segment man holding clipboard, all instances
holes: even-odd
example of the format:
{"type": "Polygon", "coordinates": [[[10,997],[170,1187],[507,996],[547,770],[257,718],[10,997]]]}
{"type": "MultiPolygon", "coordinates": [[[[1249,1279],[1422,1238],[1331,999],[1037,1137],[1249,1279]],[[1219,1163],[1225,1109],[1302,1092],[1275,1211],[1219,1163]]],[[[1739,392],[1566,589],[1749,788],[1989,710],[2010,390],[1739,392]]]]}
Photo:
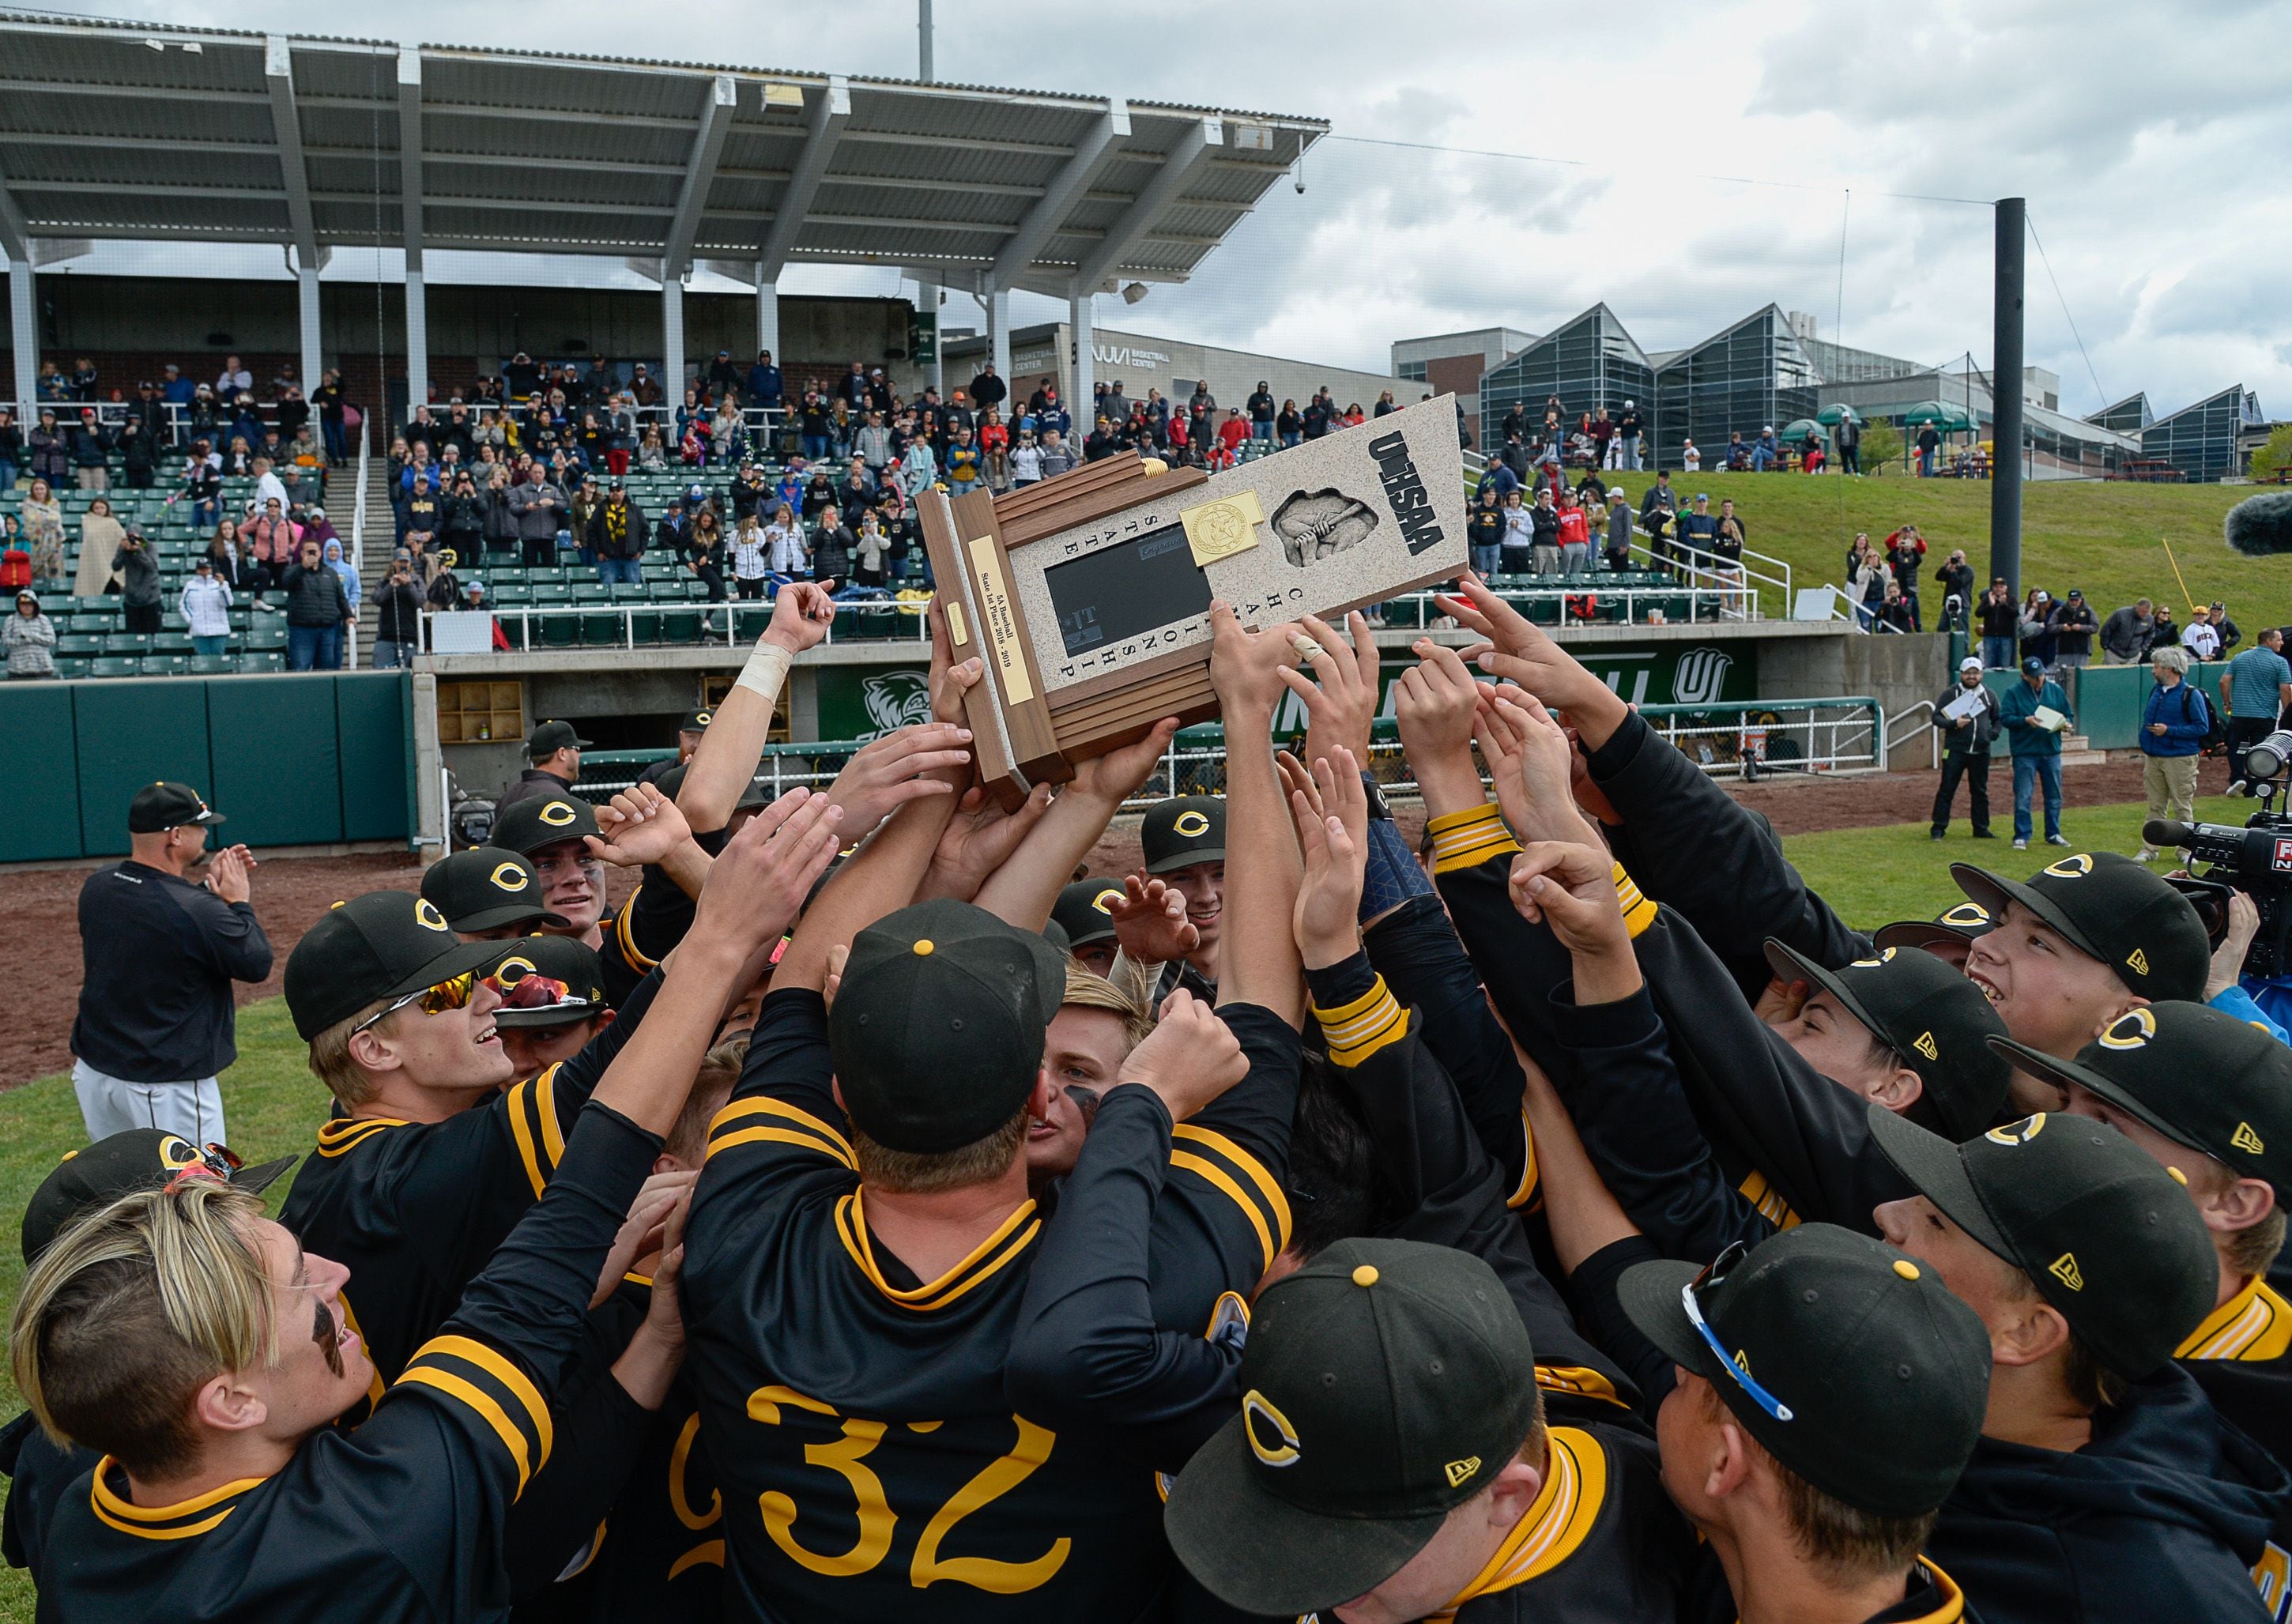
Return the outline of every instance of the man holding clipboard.
{"type": "Polygon", "coordinates": [[[2027,849],[2032,832],[2030,808],[2033,790],[2042,782],[2045,796],[2046,842],[2055,846],[2069,844],[2059,829],[2062,790],[2059,760],[2062,736],[2074,723],[2074,714],[2060,684],[2046,676],[2043,660],[2033,655],[2022,661],[2022,680],[2003,698],[1999,713],[2007,734],[2014,764],[2014,849],[2027,849]]]}
{"type": "Polygon", "coordinates": [[[1952,804],[1961,776],[1968,782],[1973,838],[1995,838],[1989,826],[1988,778],[1993,746],[2000,727],[2000,706],[1996,695],[1983,684],[1981,659],[1970,655],[1961,662],[1957,681],[1936,699],[1934,724],[1942,739],[1941,779],[1933,810],[1931,839],[1944,839],[1952,804]]]}

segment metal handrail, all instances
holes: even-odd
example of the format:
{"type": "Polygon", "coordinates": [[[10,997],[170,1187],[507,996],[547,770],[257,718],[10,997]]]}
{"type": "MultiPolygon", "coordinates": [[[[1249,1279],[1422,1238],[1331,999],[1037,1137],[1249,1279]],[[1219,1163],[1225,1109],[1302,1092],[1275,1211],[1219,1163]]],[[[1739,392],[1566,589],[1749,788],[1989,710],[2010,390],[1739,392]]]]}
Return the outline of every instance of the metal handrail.
{"type": "Polygon", "coordinates": [[[1940,764],[1941,734],[1937,723],[1935,707],[1932,700],[1921,700],[1886,718],[1889,735],[1894,747],[1901,747],[1913,742],[1921,731],[1932,736],[1932,767],[1938,769],[1940,764]],[[1926,714],[1926,720],[1907,733],[1898,735],[1895,731],[1903,721],[1916,715],[1922,711],[1926,714]]]}

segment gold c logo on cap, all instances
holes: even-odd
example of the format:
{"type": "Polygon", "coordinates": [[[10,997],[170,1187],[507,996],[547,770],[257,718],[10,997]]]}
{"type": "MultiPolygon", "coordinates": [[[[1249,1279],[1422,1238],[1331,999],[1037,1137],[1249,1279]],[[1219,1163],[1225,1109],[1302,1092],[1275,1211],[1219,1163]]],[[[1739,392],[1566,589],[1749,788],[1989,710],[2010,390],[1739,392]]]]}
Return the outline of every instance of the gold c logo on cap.
{"type": "Polygon", "coordinates": [[[188,1142],[172,1135],[163,1138],[157,1148],[162,1165],[171,1169],[181,1169],[200,1159],[199,1152],[188,1142]]]}
{"type": "Polygon", "coordinates": [[[497,865],[491,872],[490,880],[498,888],[510,893],[521,892],[525,886],[524,870],[519,863],[505,861],[497,865]]]}
{"type": "Polygon", "coordinates": [[[1939,1062],[1939,1045],[1931,1030],[1922,1033],[1911,1046],[1919,1054],[1931,1062],[1939,1062]]]}
{"type": "Polygon", "coordinates": [[[1940,917],[1939,923],[1958,926],[1985,925],[1991,922],[1988,910],[1979,903],[1969,901],[1953,907],[1940,917]]]}
{"type": "Polygon", "coordinates": [[[2046,1119],[2046,1112],[2038,1112],[2019,1121],[1989,1130],[1983,1137],[2003,1145],[2014,1146],[2027,1143],[2040,1133],[2046,1119]]]}
{"type": "Polygon", "coordinates": [[[417,901],[415,912],[417,921],[426,928],[443,933],[449,932],[448,924],[440,912],[425,898],[417,901]]]}
{"type": "Polygon", "coordinates": [[[543,807],[537,815],[540,821],[552,827],[565,827],[575,822],[577,814],[572,805],[565,801],[552,800],[543,807]]]}
{"type": "Polygon", "coordinates": [[[2072,1252],[2065,1252],[2047,1266],[2047,1272],[2054,1276],[2072,1291],[2082,1291],[2084,1285],[2080,1270],[2072,1252]]]}
{"type": "Polygon", "coordinates": [[[2264,1143],[2248,1122],[2240,1121],[2231,1138],[2232,1147],[2249,1154],[2257,1155],[2264,1153],[2264,1143]]]}
{"type": "Polygon", "coordinates": [[[1255,1388],[1246,1394],[1243,1402],[1245,1431],[1254,1454],[1265,1466],[1277,1468],[1288,1466],[1301,1458],[1301,1443],[1286,1417],[1255,1388]],[[1271,1442],[1263,1434],[1270,1429],[1273,1438],[1271,1442]]]}
{"type": "Polygon", "coordinates": [[[1877,957],[1852,961],[1851,967],[1879,967],[1892,960],[1899,949],[1890,947],[1883,949],[1877,957]]]}
{"type": "Polygon", "coordinates": [[[2144,952],[2136,947],[2126,960],[2127,965],[2137,974],[2146,977],[2151,973],[2144,952]]]}
{"type": "Polygon", "coordinates": [[[2091,873],[2094,866],[2094,860],[2089,854],[2078,853],[2048,865],[2043,871],[2046,875],[2064,878],[2084,877],[2091,873]]]}
{"type": "Polygon", "coordinates": [[[711,723],[713,720],[713,713],[706,710],[695,713],[695,720],[701,723],[704,727],[711,723]]]}
{"type": "Polygon", "coordinates": [[[2113,1050],[2134,1050],[2146,1046],[2156,1036],[2156,1021],[2149,1007],[2138,1007],[2128,1012],[2105,1029],[2098,1040],[2102,1046],[2113,1050]]]}
{"type": "Polygon", "coordinates": [[[1481,1457],[1474,1456],[1447,1463],[1443,1469],[1449,1485],[1452,1488],[1459,1486],[1471,1478],[1479,1469],[1481,1464],[1481,1457]]]}
{"type": "Polygon", "coordinates": [[[1110,917],[1112,904],[1125,896],[1126,893],[1121,888],[1108,888],[1098,893],[1092,898],[1091,907],[1095,910],[1110,917]]]}
{"type": "Polygon", "coordinates": [[[1189,810],[1181,813],[1174,820],[1172,827],[1174,833],[1190,838],[1206,835],[1210,826],[1207,815],[1198,810],[1189,810]]]}
{"type": "Polygon", "coordinates": [[[521,957],[511,957],[501,961],[493,973],[494,979],[505,988],[513,986],[527,975],[537,973],[537,967],[529,960],[521,957]]]}

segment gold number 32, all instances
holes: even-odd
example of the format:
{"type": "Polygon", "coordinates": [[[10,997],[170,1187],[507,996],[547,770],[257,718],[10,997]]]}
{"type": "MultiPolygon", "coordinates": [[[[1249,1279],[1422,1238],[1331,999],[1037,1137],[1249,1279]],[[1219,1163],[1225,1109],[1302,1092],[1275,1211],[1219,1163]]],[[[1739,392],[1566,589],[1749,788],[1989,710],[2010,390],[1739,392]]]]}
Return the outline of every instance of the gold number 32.
{"type": "MultiPolygon", "coordinates": [[[[873,1571],[889,1552],[897,1521],[879,1477],[863,1462],[883,1440],[888,1423],[843,1417],[831,1405],[777,1385],[758,1389],[748,1400],[747,1414],[761,1424],[779,1425],[783,1404],[841,1420],[840,1436],[831,1442],[804,1445],[804,1461],[840,1475],[852,1490],[859,1536],[848,1551],[821,1554],[799,1544],[793,1532],[798,1509],[790,1497],[774,1490],[759,1497],[764,1531],[783,1554],[810,1571],[829,1576],[854,1576],[873,1571]]],[[[1071,1548],[1071,1539],[1061,1536],[1042,1556],[1023,1564],[981,1557],[940,1557],[940,1545],[962,1519],[1014,1489],[1049,1458],[1055,1435],[1016,1415],[1017,1442],[1013,1450],[977,1472],[927,1523],[910,1564],[910,1581],[919,1590],[940,1580],[956,1581],[995,1594],[1020,1594],[1045,1584],[1061,1569],[1071,1548]]],[[[928,1430],[936,1424],[916,1424],[916,1430],[928,1430]]]]}

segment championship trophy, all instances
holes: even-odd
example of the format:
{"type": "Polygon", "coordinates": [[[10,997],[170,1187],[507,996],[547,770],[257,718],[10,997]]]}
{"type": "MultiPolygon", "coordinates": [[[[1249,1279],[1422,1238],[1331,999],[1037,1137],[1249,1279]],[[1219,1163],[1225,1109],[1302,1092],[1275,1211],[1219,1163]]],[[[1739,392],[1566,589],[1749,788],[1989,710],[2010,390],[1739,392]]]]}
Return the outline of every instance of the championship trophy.
{"type": "Polygon", "coordinates": [[[1446,395],[1216,473],[1176,469],[1126,452],[1007,495],[924,493],[918,513],[956,658],[982,658],[984,675],[965,698],[973,749],[986,788],[1006,805],[1016,805],[1034,784],[1069,780],[1074,764],[1138,739],[1164,715],[1198,723],[1218,714],[1209,676],[1211,600],[1226,600],[1245,625],[1264,626],[1311,614],[1331,618],[1460,575],[1466,564],[1465,485],[1455,401],[1446,395]]]}

